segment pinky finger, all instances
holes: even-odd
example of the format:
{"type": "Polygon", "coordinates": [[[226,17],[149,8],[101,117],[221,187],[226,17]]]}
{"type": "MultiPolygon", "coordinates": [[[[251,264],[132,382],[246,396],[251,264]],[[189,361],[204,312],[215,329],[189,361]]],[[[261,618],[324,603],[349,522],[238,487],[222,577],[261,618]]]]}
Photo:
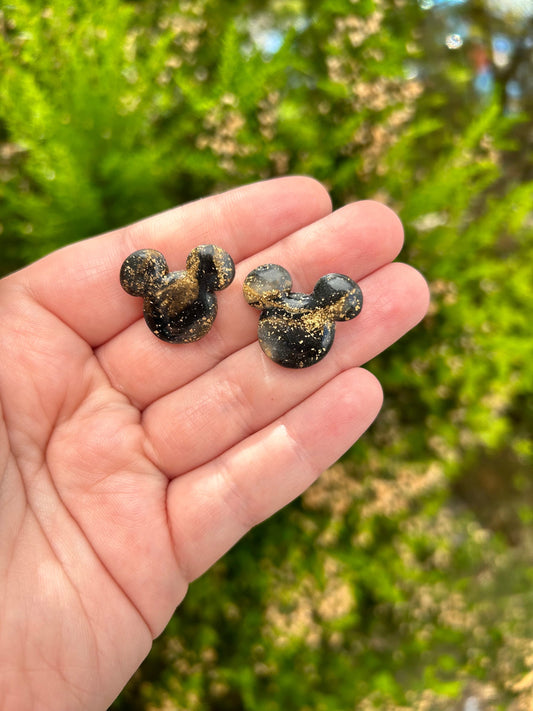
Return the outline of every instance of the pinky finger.
{"type": "Polygon", "coordinates": [[[203,573],[250,529],[276,512],[303,492],[361,436],[377,416],[382,403],[382,392],[378,381],[366,370],[355,368],[342,373],[277,420],[202,467],[172,480],[169,485],[167,502],[169,519],[176,555],[183,574],[190,582],[203,573]]]}

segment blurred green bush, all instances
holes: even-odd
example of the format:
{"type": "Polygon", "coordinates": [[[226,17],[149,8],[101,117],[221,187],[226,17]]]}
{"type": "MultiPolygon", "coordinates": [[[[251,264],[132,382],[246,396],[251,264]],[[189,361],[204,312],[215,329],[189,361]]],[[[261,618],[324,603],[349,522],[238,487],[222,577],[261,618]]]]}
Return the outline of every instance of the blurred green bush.
{"type": "Polygon", "coordinates": [[[246,182],[289,173],[312,174],[328,186],[336,206],[360,197],[384,200],[401,214],[406,230],[405,259],[421,269],[430,282],[434,301],[423,325],[369,365],[383,382],[387,402],[372,430],[300,500],[251,534],[197,583],[147,660],[115,705],[116,709],[176,709],[210,711],[464,709],[468,699],[480,709],[530,709],[533,704],[532,431],[533,341],[529,318],[533,307],[532,201],[531,162],[524,145],[525,116],[510,112],[504,83],[483,100],[472,90],[476,66],[467,52],[453,55],[431,38],[433,20],[412,0],[279,0],[261,1],[87,0],[21,0],[0,6],[0,268],[4,274],[64,244],[112,228],[174,205],[246,182]]]}

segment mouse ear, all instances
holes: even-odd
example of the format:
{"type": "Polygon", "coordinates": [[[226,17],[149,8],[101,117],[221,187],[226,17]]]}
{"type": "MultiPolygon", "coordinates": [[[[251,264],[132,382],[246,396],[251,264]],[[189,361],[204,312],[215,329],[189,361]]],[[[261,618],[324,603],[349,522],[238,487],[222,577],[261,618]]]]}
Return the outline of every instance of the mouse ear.
{"type": "Polygon", "coordinates": [[[120,282],[123,289],[129,294],[133,296],[141,296],[155,289],[159,288],[161,280],[168,272],[168,266],[163,254],[156,250],[150,249],[143,249],[135,252],[128,256],[121,266],[120,275],[120,282]]]}
{"type": "Polygon", "coordinates": [[[186,265],[187,271],[192,273],[201,285],[208,291],[216,291],[224,289],[232,283],[235,275],[235,268],[233,260],[229,254],[221,248],[214,245],[200,245],[191,251],[187,258],[186,265]]]}
{"type": "Polygon", "coordinates": [[[326,309],[331,318],[337,321],[346,321],[352,319],[358,315],[361,310],[363,298],[360,287],[350,278],[344,275],[332,273],[324,276],[320,278],[314,288],[312,296],[314,301],[318,307],[326,309]]]}
{"type": "Polygon", "coordinates": [[[248,274],[243,285],[243,291],[246,301],[251,305],[257,308],[265,308],[278,305],[281,299],[289,294],[292,286],[292,280],[288,271],[279,265],[271,264],[265,264],[258,267],[248,274]]]}

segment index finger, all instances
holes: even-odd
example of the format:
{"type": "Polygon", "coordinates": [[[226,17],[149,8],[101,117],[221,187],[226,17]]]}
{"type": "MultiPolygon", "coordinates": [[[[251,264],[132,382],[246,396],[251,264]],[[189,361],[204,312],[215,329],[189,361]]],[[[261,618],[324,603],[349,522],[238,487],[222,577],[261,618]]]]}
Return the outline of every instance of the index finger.
{"type": "Polygon", "coordinates": [[[118,276],[121,263],[133,251],[146,247],[159,250],[167,257],[171,270],[183,268],[188,252],[198,244],[213,243],[225,249],[237,261],[247,257],[331,212],[331,201],[324,187],[314,180],[306,177],[288,177],[252,184],[173,209],[112,232],[71,245],[51,254],[11,277],[22,280],[38,303],[56,315],[94,348],[104,343],[139,318],[138,304],[132,299],[124,299],[118,276]]]}

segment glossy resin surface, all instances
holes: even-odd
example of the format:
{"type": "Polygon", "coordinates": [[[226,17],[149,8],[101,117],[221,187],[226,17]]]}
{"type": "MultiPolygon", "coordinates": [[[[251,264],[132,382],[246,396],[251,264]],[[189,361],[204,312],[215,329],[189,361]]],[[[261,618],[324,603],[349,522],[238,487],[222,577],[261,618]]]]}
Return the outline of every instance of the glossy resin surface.
{"type": "Polygon", "coordinates": [[[291,293],[292,280],[288,271],[279,265],[265,264],[253,270],[246,278],[243,288],[245,298],[249,304],[261,310],[258,329],[259,342],[265,354],[278,364],[290,368],[304,368],[319,362],[329,351],[333,343],[335,332],[335,321],[345,321],[355,318],[361,311],[363,299],[360,287],[351,279],[345,275],[333,273],[320,277],[311,294],[291,293]]]}
{"type": "Polygon", "coordinates": [[[235,270],[233,261],[229,254],[215,245],[200,245],[191,251],[187,257],[185,270],[170,272],[165,258],[159,251],[151,249],[142,249],[133,253],[123,262],[120,272],[120,282],[124,290],[130,295],[143,297],[144,318],[151,331],[159,338],[170,343],[187,343],[199,340],[210,330],[217,313],[217,300],[214,292],[226,288],[233,281],[235,270]]]}

